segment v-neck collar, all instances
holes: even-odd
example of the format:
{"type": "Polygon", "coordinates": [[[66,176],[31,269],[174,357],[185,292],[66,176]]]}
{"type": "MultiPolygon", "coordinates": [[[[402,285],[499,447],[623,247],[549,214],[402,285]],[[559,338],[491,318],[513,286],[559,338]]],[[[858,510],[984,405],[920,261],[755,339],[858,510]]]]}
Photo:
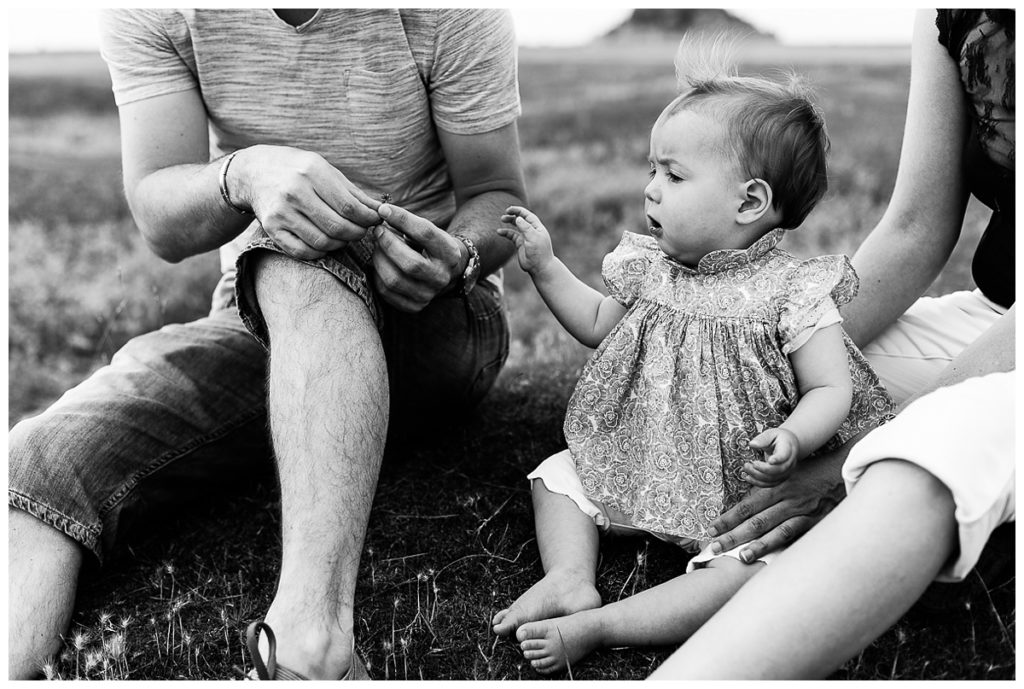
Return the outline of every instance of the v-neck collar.
{"type": "Polygon", "coordinates": [[[268,10],[276,21],[285,27],[292,30],[296,33],[303,33],[309,30],[312,26],[318,22],[324,13],[324,9],[320,8],[315,10],[312,16],[307,20],[296,26],[290,23],[283,18],[273,9],[268,10]]]}

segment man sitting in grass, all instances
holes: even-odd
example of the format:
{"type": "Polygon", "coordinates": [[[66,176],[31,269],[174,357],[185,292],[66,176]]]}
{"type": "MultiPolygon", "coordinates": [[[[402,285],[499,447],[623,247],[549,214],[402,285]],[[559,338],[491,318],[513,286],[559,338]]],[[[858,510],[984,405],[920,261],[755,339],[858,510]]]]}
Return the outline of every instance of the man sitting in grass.
{"type": "Polygon", "coordinates": [[[102,563],[132,507],[182,494],[232,481],[274,453],[281,487],[283,553],[278,588],[260,630],[276,635],[278,677],[336,678],[360,674],[353,641],[353,588],[388,427],[406,429],[432,412],[457,415],[472,407],[490,388],[508,352],[508,333],[498,270],[513,247],[491,231],[504,207],[525,202],[515,123],[520,112],[511,21],[506,12],[487,10],[121,10],[103,14],[102,43],[120,113],[125,190],[134,218],[149,247],[171,263],[219,247],[224,271],[209,317],[135,338],[101,369],[42,414],[11,429],[9,463],[10,677],[35,676],[70,624],[79,572],[89,556],[102,563]]]}

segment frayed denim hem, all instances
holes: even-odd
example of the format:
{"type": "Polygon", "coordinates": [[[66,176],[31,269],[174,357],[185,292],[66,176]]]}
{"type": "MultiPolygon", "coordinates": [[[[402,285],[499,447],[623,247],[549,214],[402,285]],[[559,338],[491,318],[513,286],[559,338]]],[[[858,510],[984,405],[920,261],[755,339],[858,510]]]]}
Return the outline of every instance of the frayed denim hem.
{"type": "Polygon", "coordinates": [[[58,530],[79,543],[86,549],[93,553],[102,564],[103,557],[99,547],[101,526],[86,526],[55,509],[16,491],[9,489],[9,506],[22,510],[58,530]]]}

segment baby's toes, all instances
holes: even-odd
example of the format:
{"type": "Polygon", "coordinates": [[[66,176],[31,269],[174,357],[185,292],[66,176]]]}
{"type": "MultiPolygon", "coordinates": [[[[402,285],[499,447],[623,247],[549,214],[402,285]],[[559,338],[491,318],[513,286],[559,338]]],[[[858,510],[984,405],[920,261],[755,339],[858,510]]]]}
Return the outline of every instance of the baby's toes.
{"type": "Polygon", "coordinates": [[[560,666],[556,658],[547,657],[542,659],[531,661],[531,667],[537,672],[543,674],[549,674],[558,670],[560,666]]]}
{"type": "MultiPolygon", "coordinates": [[[[546,647],[546,640],[543,638],[527,638],[525,639],[520,639],[520,647],[524,652],[528,651],[541,650],[546,647]]],[[[521,626],[519,630],[523,630],[521,626]]]]}

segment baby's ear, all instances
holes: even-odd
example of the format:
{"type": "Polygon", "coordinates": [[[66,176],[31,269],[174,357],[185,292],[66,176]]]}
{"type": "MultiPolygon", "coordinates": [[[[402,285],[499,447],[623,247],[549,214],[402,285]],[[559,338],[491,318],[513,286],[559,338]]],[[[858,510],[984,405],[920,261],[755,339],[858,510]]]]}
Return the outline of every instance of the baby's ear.
{"type": "Polygon", "coordinates": [[[773,193],[770,185],[765,181],[759,178],[749,180],[744,184],[741,192],[742,200],[736,215],[736,223],[743,225],[749,225],[761,219],[772,210],[773,193]]]}

